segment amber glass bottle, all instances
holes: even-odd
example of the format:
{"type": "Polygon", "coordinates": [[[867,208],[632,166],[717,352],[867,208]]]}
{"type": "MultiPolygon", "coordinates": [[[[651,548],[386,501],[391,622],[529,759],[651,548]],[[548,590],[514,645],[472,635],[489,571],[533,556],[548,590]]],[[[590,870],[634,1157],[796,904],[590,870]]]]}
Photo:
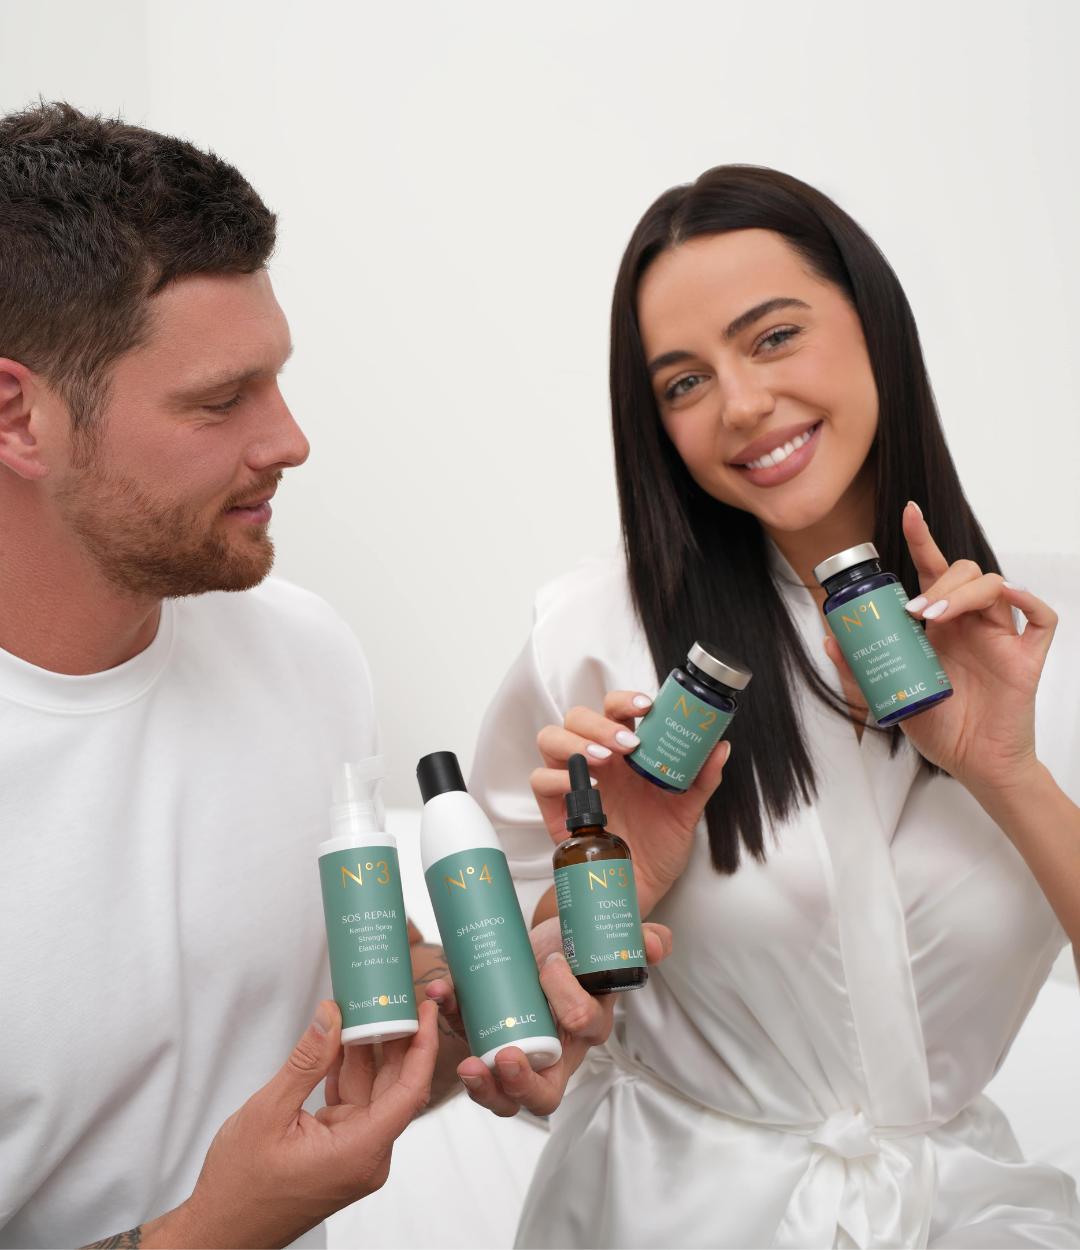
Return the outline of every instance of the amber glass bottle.
{"type": "Polygon", "coordinates": [[[580,985],[594,995],[643,987],[648,978],[640,916],[630,852],[626,842],[607,831],[599,791],[591,785],[586,757],[574,754],[568,761],[572,788],[566,798],[568,839],[561,843],[552,857],[564,953],[580,985]]]}

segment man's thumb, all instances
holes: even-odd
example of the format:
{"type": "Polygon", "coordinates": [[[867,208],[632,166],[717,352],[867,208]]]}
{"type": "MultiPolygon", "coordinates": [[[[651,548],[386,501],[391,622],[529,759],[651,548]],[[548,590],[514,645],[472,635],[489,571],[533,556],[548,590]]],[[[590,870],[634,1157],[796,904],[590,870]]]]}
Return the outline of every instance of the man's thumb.
{"type": "Polygon", "coordinates": [[[323,1000],[319,1004],[314,1017],[282,1067],[258,1095],[268,1114],[283,1125],[293,1122],[307,1098],[327,1074],[339,1052],[341,1017],[336,1003],[331,1000],[323,1000]]]}

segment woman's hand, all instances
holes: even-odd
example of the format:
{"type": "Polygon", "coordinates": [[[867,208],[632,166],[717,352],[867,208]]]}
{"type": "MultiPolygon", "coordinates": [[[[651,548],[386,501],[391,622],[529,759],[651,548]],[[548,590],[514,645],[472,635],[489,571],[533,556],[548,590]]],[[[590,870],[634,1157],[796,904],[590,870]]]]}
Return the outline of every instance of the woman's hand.
{"type": "MultiPolygon", "coordinates": [[[[561,1059],[543,1070],[534,1072],[523,1050],[510,1044],[497,1053],[493,1072],[477,1057],[471,1056],[460,1063],[457,1072],[471,1099],[502,1117],[511,1117],[523,1108],[539,1115],[548,1115],[558,1107],[570,1076],[575,1072],[592,1046],[603,1043],[611,1032],[615,994],[595,998],[580,986],[562,952],[559,919],[549,919],[531,929],[530,938],[540,971],[540,981],[555,1020],[562,1049],[561,1059]]],[[[659,963],[672,949],[672,934],[664,925],[648,924],[643,926],[647,962],[659,963]]],[[[438,1002],[441,1014],[461,1027],[453,984],[448,977],[427,986],[428,997],[438,1002]]]]}
{"type": "Polygon", "coordinates": [[[551,725],[541,730],[537,741],[545,766],[533,772],[530,781],[547,828],[556,844],[566,839],[564,798],[570,789],[568,758],[575,753],[584,754],[600,788],[609,830],[627,842],[632,852],[641,916],[647,916],[683,871],[689,857],[695,830],[707,801],[719,785],[731,748],[725,740],[713,750],[692,786],[683,794],[662,790],[636,772],[624,760],[639,744],[633,731],[635,718],[643,716],[652,703],[648,696],[636,692],[615,691],[605,697],[603,714],[582,706],[571,709],[562,726],[551,725]]]}
{"type": "MultiPolygon", "coordinates": [[[[917,505],[909,502],[903,516],[903,531],[919,576],[920,594],[906,606],[923,624],[952,684],[955,694],[927,711],[901,721],[901,728],[922,756],[951,775],[977,796],[1024,783],[1037,769],[1033,701],[1058,618],[1049,606],[1025,590],[1004,581],[998,574],[985,574],[973,560],[959,560],[950,565],[938,547],[917,505]],[[1028,620],[1023,634],[1018,634],[1012,610],[1015,606],[1028,620]]],[[[843,673],[848,668],[834,639],[827,640],[827,652],[843,673]]]]}

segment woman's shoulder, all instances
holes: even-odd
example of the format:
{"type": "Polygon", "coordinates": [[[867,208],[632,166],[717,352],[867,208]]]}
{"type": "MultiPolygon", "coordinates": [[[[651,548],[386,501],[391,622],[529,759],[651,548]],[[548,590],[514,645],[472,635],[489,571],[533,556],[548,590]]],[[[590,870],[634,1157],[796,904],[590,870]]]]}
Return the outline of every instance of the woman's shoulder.
{"type": "Polygon", "coordinates": [[[582,560],[568,571],[542,586],[536,595],[532,643],[540,668],[554,685],[577,684],[574,679],[588,669],[598,681],[603,670],[603,680],[634,684],[655,682],[655,676],[644,635],[634,604],[624,555],[620,547],[582,560]]]}

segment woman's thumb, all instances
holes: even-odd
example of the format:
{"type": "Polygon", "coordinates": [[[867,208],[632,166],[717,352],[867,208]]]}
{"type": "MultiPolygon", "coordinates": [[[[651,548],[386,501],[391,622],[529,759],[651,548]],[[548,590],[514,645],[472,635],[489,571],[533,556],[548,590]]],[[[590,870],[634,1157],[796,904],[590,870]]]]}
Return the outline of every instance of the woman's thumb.
{"type": "Polygon", "coordinates": [[[324,1000],[319,1003],[313,1019],[297,1043],[283,1066],[257,1096],[264,1103],[267,1114],[284,1126],[294,1121],[304,1102],[327,1074],[339,1052],[341,1017],[336,1002],[324,1000]]]}

